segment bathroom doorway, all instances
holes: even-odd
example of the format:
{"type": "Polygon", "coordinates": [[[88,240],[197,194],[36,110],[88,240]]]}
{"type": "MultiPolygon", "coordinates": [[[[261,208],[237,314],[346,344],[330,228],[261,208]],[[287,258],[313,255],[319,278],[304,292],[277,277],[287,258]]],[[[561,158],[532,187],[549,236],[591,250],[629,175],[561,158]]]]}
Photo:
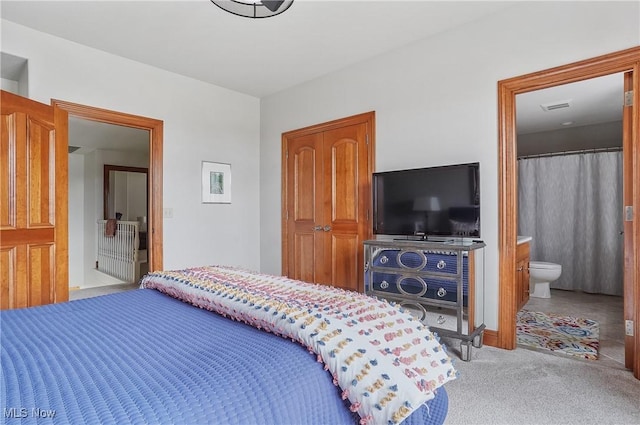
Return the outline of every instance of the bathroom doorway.
{"type": "Polygon", "coordinates": [[[628,208],[630,219],[624,221],[624,310],[625,328],[631,330],[625,334],[625,367],[632,370],[636,378],[640,379],[640,319],[640,312],[633,296],[640,288],[640,232],[638,220],[633,218],[633,211],[640,211],[640,185],[634,183],[634,179],[638,180],[640,159],[640,137],[637,130],[640,125],[640,116],[638,112],[639,90],[632,91],[632,87],[640,87],[640,47],[630,49],[498,82],[499,132],[499,320],[496,345],[502,348],[514,349],[516,345],[516,326],[515,319],[518,301],[515,289],[517,224],[517,183],[515,98],[518,94],[621,72],[625,72],[625,92],[630,91],[628,104],[625,108],[623,118],[624,203],[628,208]]]}
{"type": "Polygon", "coordinates": [[[518,314],[523,331],[517,333],[519,346],[548,352],[564,348],[550,345],[548,339],[537,337],[537,331],[528,331],[534,322],[541,326],[549,319],[583,326],[582,343],[567,344],[573,354],[591,359],[601,365],[624,369],[624,259],[621,206],[623,202],[622,172],[623,168],[623,111],[624,73],[617,73],[516,95],[516,114],[518,193],[517,234],[530,237],[530,276],[539,282],[556,278],[551,283],[537,283],[529,292],[530,299],[518,314]]]}

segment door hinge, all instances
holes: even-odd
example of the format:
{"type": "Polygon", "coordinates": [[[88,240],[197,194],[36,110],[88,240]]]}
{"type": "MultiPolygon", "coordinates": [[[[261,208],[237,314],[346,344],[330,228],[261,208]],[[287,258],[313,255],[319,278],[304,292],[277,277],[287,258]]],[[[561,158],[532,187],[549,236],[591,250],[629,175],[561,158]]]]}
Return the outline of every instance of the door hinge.
{"type": "Polygon", "coordinates": [[[370,214],[370,210],[368,209],[367,208],[366,219],[368,222],[369,220],[370,214]]]}
{"type": "Polygon", "coordinates": [[[633,104],[633,91],[626,91],[624,94],[624,105],[625,107],[634,105],[633,104]]]}
{"type": "Polygon", "coordinates": [[[369,142],[369,136],[368,132],[365,136],[366,143],[368,146],[369,142]]]}
{"type": "Polygon", "coordinates": [[[289,220],[289,213],[287,209],[286,214],[286,220],[289,220]]]}
{"type": "Polygon", "coordinates": [[[626,320],[625,323],[625,335],[628,336],[634,336],[634,322],[631,320],[626,320]]]}
{"type": "Polygon", "coordinates": [[[624,220],[627,221],[633,221],[633,206],[625,206],[624,209],[624,220]]]}
{"type": "Polygon", "coordinates": [[[288,159],[289,153],[288,155],[288,151],[289,150],[285,151],[285,158],[288,159]]]}

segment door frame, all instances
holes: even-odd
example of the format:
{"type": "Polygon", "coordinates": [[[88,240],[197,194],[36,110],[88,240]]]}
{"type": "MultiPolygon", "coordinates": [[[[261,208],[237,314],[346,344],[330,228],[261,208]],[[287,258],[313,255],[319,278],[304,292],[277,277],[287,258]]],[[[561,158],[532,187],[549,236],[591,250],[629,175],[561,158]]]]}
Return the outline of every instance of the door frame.
{"type": "Polygon", "coordinates": [[[162,270],[163,264],[163,202],[162,198],[163,190],[162,184],[163,180],[163,121],[155,119],[73,103],[61,100],[52,99],[51,104],[67,111],[69,116],[104,123],[146,130],[149,132],[149,157],[148,180],[148,203],[149,207],[148,226],[150,245],[148,256],[149,272],[162,270]]]}
{"type": "MultiPolygon", "coordinates": [[[[288,253],[290,248],[288,242],[287,210],[288,204],[288,195],[287,152],[289,140],[303,136],[358,124],[364,123],[368,123],[369,136],[367,140],[369,155],[367,167],[369,171],[367,183],[371,194],[372,180],[372,174],[375,170],[375,111],[368,112],[309,126],[303,128],[282,133],[281,170],[281,242],[282,246],[281,257],[281,262],[282,266],[281,273],[287,277],[289,274],[289,268],[288,253]]],[[[371,208],[371,196],[367,202],[369,210],[371,208]]],[[[372,226],[369,227],[368,239],[372,234],[372,226]]],[[[358,282],[358,288],[363,288],[364,282],[358,282]]],[[[371,220],[371,214],[368,214],[369,220],[371,220]]],[[[364,257],[360,260],[364,261],[364,257]]]]}
{"type": "MultiPolygon", "coordinates": [[[[499,232],[498,239],[499,261],[499,299],[497,347],[513,350],[516,346],[516,292],[514,286],[516,270],[517,210],[517,160],[515,95],[616,73],[632,72],[633,103],[631,107],[629,129],[630,136],[623,152],[624,164],[632,164],[632,168],[625,170],[625,181],[640,181],[640,46],[589,59],[509,79],[498,82],[499,171],[499,232]]],[[[631,204],[635,213],[633,221],[625,227],[631,231],[630,241],[625,247],[625,271],[625,285],[624,289],[625,305],[625,320],[634,320],[634,337],[627,337],[626,356],[632,356],[626,363],[633,371],[635,377],[640,379],[640,307],[638,303],[640,296],[640,221],[637,217],[640,213],[640,184],[635,184],[632,189],[631,204]]]]}

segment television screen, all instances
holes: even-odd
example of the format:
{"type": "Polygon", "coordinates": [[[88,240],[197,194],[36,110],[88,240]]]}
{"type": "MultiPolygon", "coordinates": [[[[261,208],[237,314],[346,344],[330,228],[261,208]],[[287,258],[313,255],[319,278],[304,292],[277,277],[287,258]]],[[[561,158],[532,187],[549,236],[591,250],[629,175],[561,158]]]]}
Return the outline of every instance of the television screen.
{"type": "Polygon", "coordinates": [[[394,235],[480,237],[480,206],[479,163],[471,163],[445,166],[373,173],[373,213],[375,234],[394,235]]]}

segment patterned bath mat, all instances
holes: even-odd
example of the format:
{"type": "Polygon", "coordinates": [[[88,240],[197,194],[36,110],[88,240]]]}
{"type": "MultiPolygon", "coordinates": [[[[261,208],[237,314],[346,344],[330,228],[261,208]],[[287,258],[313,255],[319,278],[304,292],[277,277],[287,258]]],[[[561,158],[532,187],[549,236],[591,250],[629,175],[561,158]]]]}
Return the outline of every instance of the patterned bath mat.
{"type": "Polygon", "coordinates": [[[597,361],[599,345],[599,323],[593,320],[522,310],[517,315],[517,344],[529,348],[549,350],[558,353],[597,361]]]}

